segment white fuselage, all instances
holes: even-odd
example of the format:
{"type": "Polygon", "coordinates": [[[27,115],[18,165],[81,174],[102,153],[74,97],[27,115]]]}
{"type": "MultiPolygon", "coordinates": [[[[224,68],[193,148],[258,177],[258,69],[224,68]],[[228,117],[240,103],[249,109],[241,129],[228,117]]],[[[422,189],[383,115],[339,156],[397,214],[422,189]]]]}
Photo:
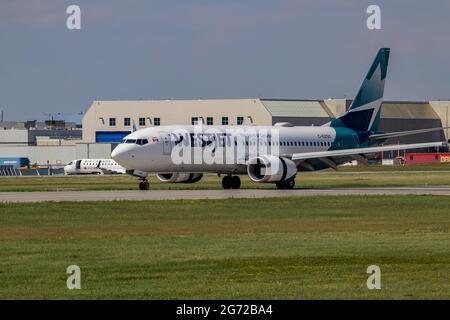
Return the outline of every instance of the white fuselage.
{"type": "Polygon", "coordinates": [[[74,160],[64,167],[64,171],[66,175],[89,174],[103,174],[104,172],[115,173],[125,173],[125,169],[121,166],[115,161],[111,159],[78,159],[74,160]]]}
{"type": "MultiPolygon", "coordinates": [[[[113,150],[111,156],[119,164],[129,170],[137,170],[151,173],[174,172],[202,172],[225,173],[246,173],[245,163],[252,158],[252,150],[258,149],[259,154],[275,154],[288,157],[295,153],[325,151],[334,148],[341,148],[341,141],[337,141],[335,129],[327,126],[315,127],[240,126],[202,126],[199,130],[199,126],[162,126],[138,130],[125,137],[122,143],[113,150]],[[202,155],[195,161],[174,161],[177,151],[182,146],[186,150],[202,155]],[[230,154],[234,155],[233,161],[209,161],[204,155],[205,153],[217,155],[218,149],[225,159],[230,154]],[[270,132],[268,141],[262,138],[265,132],[270,132]],[[211,138],[215,144],[201,143],[211,138]],[[241,152],[244,147],[244,153],[241,152]]],[[[350,134],[347,138],[353,141],[347,141],[350,145],[358,144],[357,137],[350,134]]]]}

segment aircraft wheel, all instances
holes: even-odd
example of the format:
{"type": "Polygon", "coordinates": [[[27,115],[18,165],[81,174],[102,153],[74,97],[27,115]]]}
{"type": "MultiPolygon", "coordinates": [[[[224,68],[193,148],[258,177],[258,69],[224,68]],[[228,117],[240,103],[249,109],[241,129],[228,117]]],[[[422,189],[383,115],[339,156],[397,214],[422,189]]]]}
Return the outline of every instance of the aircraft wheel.
{"type": "Polygon", "coordinates": [[[286,189],[294,189],[295,187],[295,179],[292,179],[286,182],[286,189]]]}
{"type": "Polygon", "coordinates": [[[150,185],[148,181],[143,181],[139,183],[139,189],[142,190],[148,190],[150,189],[150,185]]]}
{"type": "Polygon", "coordinates": [[[232,187],[232,177],[227,175],[228,176],[224,176],[222,180],[222,185],[224,189],[231,189],[232,187]]]}
{"type": "Polygon", "coordinates": [[[289,179],[291,180],[277,182],[276,185],[276,186],[278,190],[287,189],[294,189],[295,187],[295,179],[289,179]]]}
{"type": "Polygon", "coordinates": [[[231,177],[231,185],[232,189],[239,189],[241,185],[241,181],[239,176],[235,176],[231,177]]]}
{"type": "Polygon", "coordinates": [[[276,185],[277,189],[280,190],[284,189],[284,183],[282,182],[277,182],[276,185]]]}

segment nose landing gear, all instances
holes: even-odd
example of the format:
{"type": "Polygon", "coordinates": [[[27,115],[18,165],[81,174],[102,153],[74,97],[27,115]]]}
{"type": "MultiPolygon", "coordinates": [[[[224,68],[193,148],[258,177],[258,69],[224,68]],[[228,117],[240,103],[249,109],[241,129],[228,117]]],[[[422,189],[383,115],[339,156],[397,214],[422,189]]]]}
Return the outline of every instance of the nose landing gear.
{"type": "Polygon", "coordinates": [[[224,189],[239,189],[241,185],[241,181],[239,176],[235,176],[227,175],[228,176],[224,176],[222,180],[222,185],[224,189]]]}
{"type": "Polygon", "coordinates": [[[139,184],[139,189],[142,190],[148,190],[150,189],[150,185],[147,179],[144,178],[139,184]]]}

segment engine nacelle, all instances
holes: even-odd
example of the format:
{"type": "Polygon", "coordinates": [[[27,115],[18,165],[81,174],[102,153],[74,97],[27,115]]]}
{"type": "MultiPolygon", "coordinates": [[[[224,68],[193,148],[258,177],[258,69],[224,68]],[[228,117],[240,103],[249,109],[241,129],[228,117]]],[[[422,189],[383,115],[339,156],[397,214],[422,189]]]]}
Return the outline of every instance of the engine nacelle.
{"type": "Polygon", "coordinates": [[[201,179],[203,175],[199,173],[159,173],[161,174],[156,174],[157,179],[165,183],[193,183],[197,182],[201,179]]]}
{"type": "Polygon", "coordinates": [[[269,155],[264,155],[251,159],[247,168],[248,175],[252,181],[261,183],[274,182],[278,182],[287,180],[295,176],[297,172],[297,168],[295,164],[292,160],[286,158],[269,155]]]}

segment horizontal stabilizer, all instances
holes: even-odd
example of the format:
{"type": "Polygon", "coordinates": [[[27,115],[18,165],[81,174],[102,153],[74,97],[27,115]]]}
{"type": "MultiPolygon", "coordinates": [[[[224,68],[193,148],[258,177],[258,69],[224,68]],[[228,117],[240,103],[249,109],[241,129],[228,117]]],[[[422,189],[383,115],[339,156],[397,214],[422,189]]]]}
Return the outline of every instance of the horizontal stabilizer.
{"type": "Polygon", "coordinates": [[[369,154],[387,151],[392,151],[412,149],[417,149],[435,147],[442,147],[446,146],[446,142],[431,142],[429,143],[408,144],[400,145],[395,145],[372,147],[362,148],[348,149],[327,151],[323,151],[302,153],[293,154],[291,160],[304,160],[321,158],[328,157],[342,157],[349,156],[357,154],[369,154]]]}
{"type": "Polygon", "coordinates": [[[439,131],[449,128],[450,127],[441,127],[437,128],[434,128],[422,129],[399,132],[397,132],[378,134],[374,134],[369,136],[369,139],[374,141],[375,140],[381,140],[395,137],[399,137],[403,136],[412,135],[430,132],[439,131]]]}

